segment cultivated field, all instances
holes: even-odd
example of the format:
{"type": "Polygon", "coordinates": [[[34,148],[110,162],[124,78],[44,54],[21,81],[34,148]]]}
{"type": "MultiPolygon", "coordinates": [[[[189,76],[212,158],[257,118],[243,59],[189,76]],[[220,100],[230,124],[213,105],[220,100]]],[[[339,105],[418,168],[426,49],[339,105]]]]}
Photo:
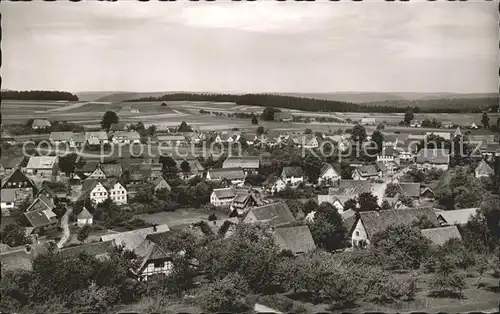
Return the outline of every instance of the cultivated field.
{"type": "MultiPolygon", "coordinates": [[[[162,102],[131,102],[127,103],[91,102],[2,101],[2,112],[3,124],[16,123],[23,123],[32,118],[41,118],[78,123],[86,127],[98,127],[102,116],[107,110],[116,111],[123,123],[135,123],[141,121],[146,125],[155,124],[160,128],[170,126],[176,126],[183,121],[198,128],[203,131],[221,131],[236,128],[254,131],[257,127],[251,124],[250,119],[231,118],[200,114],[200,110],[223,112],[231,113],[240,112],[260,114],[264,108],[255,106],[239,106],[234,103],[173,101],[168,102],[168,106],[161,106],[162,102]]],[[[403,114],[393,113],[347,113],[307,112],[292,110],[296,114],[313,117],[325,116],[356,121],[364,117],[374,117],[377,122],[397,123],[403,119],[403,114]]],[[[334,123],[279,123],[271,121],[261,121],[260,124],[266,128],[282,130],[301,131],[307,128],[320,131],[327,131],[339,128],[351,128],[350,124],[334,123]]],[[[472,122],[480,125],[481,114],[415,114],[415,118],[419,120],[435,118],[439,121],[451,121],[462,125],[472,122]]],[[[388,126],[387,129],[404,133],[422,133],[433,129],[414,129],[388,126]]],[[[499,114],[490,114],[490,121],[495,123],[499,114]]]]}

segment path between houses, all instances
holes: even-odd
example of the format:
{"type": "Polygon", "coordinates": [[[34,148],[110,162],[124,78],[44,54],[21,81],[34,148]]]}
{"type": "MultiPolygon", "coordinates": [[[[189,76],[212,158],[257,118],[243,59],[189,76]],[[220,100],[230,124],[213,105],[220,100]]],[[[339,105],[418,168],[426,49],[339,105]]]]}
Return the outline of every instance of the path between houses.
{"type": "Polygon", "coordinates": [[[61,220],[61,225],[63,229],[63,235],[59,242],[58,241],[57,246],[58,248],[62,248],[66,242],[70,239],[70,231],[68,221],[69,223],[69,217],[73,211],[73,207],[69,206],[66,211],[61,220]]]}

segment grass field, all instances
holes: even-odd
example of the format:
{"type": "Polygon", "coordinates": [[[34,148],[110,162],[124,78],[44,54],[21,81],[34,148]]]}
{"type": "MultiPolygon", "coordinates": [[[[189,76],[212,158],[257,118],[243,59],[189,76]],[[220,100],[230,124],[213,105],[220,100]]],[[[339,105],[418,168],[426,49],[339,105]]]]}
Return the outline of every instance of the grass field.
{"type": "MultiPolygon", "coordinates": [[[[15,123],[23,123],[33,117],[78,123],[86,127],[98,127],[103,114],[109,110],[117,112],[122,122],[129,123],[136,123],[140,121],[147,125],[156,124],[159,128],[169,126],[177,126],[183,121],[196,126],[203,131],[218,131],[229,130],[233,128],[255,131],[257,125],[252,125],[250,119],[219,117],[198,113],[202,110],[232,113],[240,112],[260,114],[264,108],[255,106],[239,106],[234,103],[212,102],[196,102],[174,101],[168,102],[168,106],[161,106],[162,102],[129,102],[125,103],[87,102],[35,102],[3,101],[2,106],[2,119],[4,124],[15,123]]],[[[295,110],[293,113],[311,117],[326,116],[357,121],[364,117],[374,117],[377,122],[397,123],[403,119],[404,114],[357,113],[304,112],[295,110]]],[[[339,128],[350,128],[350,124],[332,123],[279,123],[272,121],[260,121],[260,125],[266,128],[300,131],[309,128],[320,131],[327,131],[339,128]]],[[[480,114],[424,114],[415,114],[415,118],[419,120],[435,118],[439,121],[450,121],[463,125],[467,123],[474,122],[480,126],[480,114]]],[[[402,132],[421,133],[427,131],[423,129],[412,129],[397,127],[388,127],[392,130],[402,132]]],[[[490,121],[495,123],[499,114],[490,114],[490,121]]]]}

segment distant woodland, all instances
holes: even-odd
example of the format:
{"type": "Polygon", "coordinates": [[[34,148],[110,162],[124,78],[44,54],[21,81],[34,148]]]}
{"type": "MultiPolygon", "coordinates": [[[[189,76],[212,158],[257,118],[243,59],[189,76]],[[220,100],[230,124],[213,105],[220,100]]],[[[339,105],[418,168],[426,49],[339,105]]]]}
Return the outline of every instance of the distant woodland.
{"type": "Polygon", "coordinates": [[[54,101],[79,101],[78,96],[68,92],[58,91],[29,90],[31,91],[1,91],[1,99],[6,100],[28,100],[39,101],[43,100],[54,101]]]}
{"type": "Polygon", "coordinates": [[[495,111],[498,107],[499,97],[493,98],[449,99],[415,100],[416,101],[389,101],[369,103],[360,105],[354,103],[302,97],[267,94],[246,94],[242,95],[220,94],[180,93],[173,93],[164,95],[160,97],[148,97],[131,100],[128,102],[139,101],[202,101],[225,102],[233,102],[238,105],[253,106],[272,107],[310,111],[333,112],[371,112],[384,113],[395,112],[404,113],[410,108],[415,112],[438,113],[478,113],[489,108],[495,111]]]}

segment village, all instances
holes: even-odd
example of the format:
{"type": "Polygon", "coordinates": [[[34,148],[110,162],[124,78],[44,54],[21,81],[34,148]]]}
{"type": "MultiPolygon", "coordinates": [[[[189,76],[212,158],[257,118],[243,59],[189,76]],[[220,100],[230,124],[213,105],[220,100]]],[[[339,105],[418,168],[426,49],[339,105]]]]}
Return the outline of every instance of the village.
{"type": "MultiPolygon", "coordinates": [[[[288,254],[299,262],[331,253],[322,263],[338,256],[372,252],[374,246],[380,250],[402,232],[420,238],[429,250],[468,250],[471,241],[484,241],[478,247],[488,261],[480,276],[490,268],[497,274],[499,270],[497,239],[477,239],[471,221],[494,219],[491,210],[498,212],[498,162],[500,145],[495,133],[470,133],[478,126],[441,123],[441,129],[420,134],[384,132],[384,125],[371,118],[362,119],[350,129],[324,132],[306,129],[301,133],[259,128],[257,115],[250,119],[257,132],[242,132],[236,129],[219,132],[203,132],[183,122],[160,131],[153,125],[119,123],[117,114],[109,110],[103,117],[102,128],[82,132],[64,131],[47,131],[54,122],[37,118],[28,122],[34,133],[48,133],[49,140],[43,148],[30,140],[31,155],[18,154],[28,145],[2,130],[1,176],[2,248],[0,257],[2,271],[33,270],[32,263],[49,251],[67,261],[86,254],[101,260],[111,259],[116,249],[131,251],[135,257],[126,277],[142,285],[177,275],[176,254],[183,254],[211,238],[212,243],[229,243],[243,237],[262,233],[256,243],[269,237],[276,247],[275,254],[288,254]],[[123,157],[108,153],[119,149],[131,152],[123,157]],[[159,154],[141,148],[153,145],[159,154]],[[372,134],[367,134],[366,127],[376,127],[372,134]],[[140,154],[133,154],[134,148],[140,148],[140,154]]],[[[206,267],[193,252],[188,264],[192,268],[193,284],[187,291],[199,285],[206,267]]],[[[413,283],[408,291],[388,293],[383,302],[395,303],[403,297],[412,299],[417,291],[413,283]]],[[[464,284],[446,283],[435,287],[436,293],[445,291],[463,297],[464,284]]],[[[420,257],[388,262],[395,269],[414,269],[415,265],[403,266],[411,259],[417,259],[417,269],[426,263],[420,257]]],[[[338,306],[352,305],[358,296],[353,292],[332,300],[338,306]]],[[[292,113],[274,112],[275,122],[292,121],[292,113]]],[[[391,249],[407,255],[416,254],[402,244],[394,243],[391,249]]],[[[418,128],[420,123],[408,115],[404,124],[409,129],[418,128]]],[[[351,257],[356,268],[367,262],[351,257]]],[[[303,306],[289,300],[294,312],[303,306]]],[[[313,293],[318,294],[326,288],[319,288],[313,293]]],[[[310,289],[299,283],[300,289],[310,289]]]]}

